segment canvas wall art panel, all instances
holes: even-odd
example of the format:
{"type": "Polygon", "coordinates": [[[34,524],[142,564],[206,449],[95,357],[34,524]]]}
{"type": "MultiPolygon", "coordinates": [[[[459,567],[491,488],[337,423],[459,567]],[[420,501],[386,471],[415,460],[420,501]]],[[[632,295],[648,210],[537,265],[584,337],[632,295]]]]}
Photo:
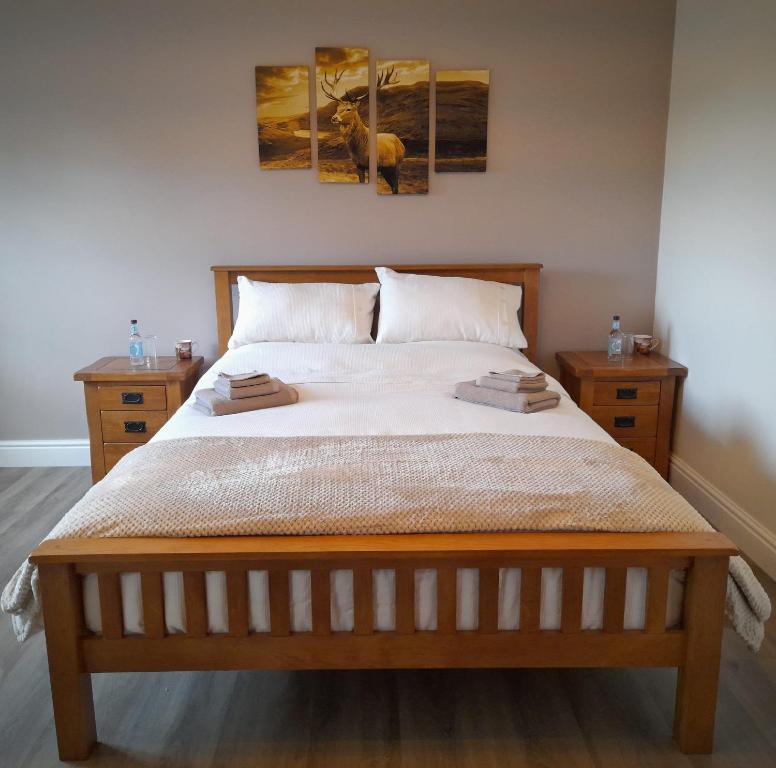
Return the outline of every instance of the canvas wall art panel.
{"type": "Polygon", "coordinates": [[[368,183],[370,142],[369,133],[369,51],[364,48],[317,47],[316,52],[316,116],[319,180],[323,182],[368,183]]]}
{"type": "Polygon", "coordinates": [[[489,70],[445,70],[436,72],[436,113],[435,172],[482,172],[486,171],[489,80],[489,70]]]}
{"type": "Polygon", "coordinates": [[[311,141],[309,79],[309,66],[257,66],[255,70],[256,92],[256,106],[260,169],[296,169],[311,168],[311,141]]]}
{"type": "Polygon", "coordinates": [[[425,60],[378,60],[376,65],[377,153],[377,194],[424,194],[428,192],[429,137],[429,62],[425,60]]]}

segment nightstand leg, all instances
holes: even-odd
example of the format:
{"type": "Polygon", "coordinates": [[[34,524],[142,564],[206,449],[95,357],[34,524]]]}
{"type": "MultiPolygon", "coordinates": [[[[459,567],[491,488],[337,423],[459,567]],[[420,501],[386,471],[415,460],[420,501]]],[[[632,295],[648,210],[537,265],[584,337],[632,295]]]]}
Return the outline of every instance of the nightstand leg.
{"type": "Polygon", "coordinates": [[[664,479],[668,479],[669,472],[673,411],[675,392],[675,376],[661,378],[661,389],[659,405],[655,455],[655,467],[664,479]]]}
{"type": "Polygon", "coordinates": [[[579,408],[592,417],[593,410],[595,385],[595,380],[591,378],[582,378],[580,381],[579,408]]]}
{"type": "Polygon", "coordinates": [[[167,383],[167,404],[168,418],[177,411],[189,394],[185,394],[183,382],[178,382],[176,381],[167,383]]]}
{"type": "Polygon", "coordinates": [[[85,402],[89,436],[92,479],[94,484],[105,476],[105,464],[103,448],[102,423],[99,401],[98,384],[85,381],[84,386],[85,402]]]}

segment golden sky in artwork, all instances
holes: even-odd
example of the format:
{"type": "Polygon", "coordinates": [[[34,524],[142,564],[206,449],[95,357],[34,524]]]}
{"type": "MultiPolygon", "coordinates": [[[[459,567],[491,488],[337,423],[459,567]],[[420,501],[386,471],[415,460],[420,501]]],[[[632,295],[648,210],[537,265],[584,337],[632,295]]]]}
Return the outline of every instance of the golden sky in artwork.
{"type": "Polygon", "coordinates": [[[489,70],[486,69],[482,70],[440,70],[436,72],[436,82],[448,82],[477,81],[485,84],[489,84],[489,70]]]}
{"type": "Polygon", "coordinates": [[[324,106],[330,102],[321,89],[318,83],[322,80],[324,73],[328,74],[330,82],[333,78],[335,70],[343,71],[342,76],[336,88],[336,95],[340,97],[344,95],[347,90],[368,84],[369,53],[366,48],[325,48],[317,47],[316,52],[316,98],[318,107],[324,106]]]}
{"type": "Polygon", "coordinates": [[[305,66],[287,66],[283,67],[261,66],[256,67],[257,122],[270,118],[282,118],[309,112],[309,68],[305,66]]]}
{"type": "Polygon", "coordinates": [[[425,82],[429,80],[429,73],[430,69],[428,60],[390,60],[378,59],[376,63],[376,67],[375,84],[380,73],[387,68],[394,68],[394,78],[399,80],[394,86],[386,86],[387,89],[397,86],[409,86],[419,82],[425,82]]]}

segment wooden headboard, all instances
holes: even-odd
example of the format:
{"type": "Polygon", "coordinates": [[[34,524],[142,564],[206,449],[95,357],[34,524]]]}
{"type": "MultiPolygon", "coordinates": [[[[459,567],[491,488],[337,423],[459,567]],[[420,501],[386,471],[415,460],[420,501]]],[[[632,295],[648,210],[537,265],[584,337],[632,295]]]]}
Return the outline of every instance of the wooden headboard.
{"type": "MultiPolygon", "coordinates": [[[[224,354],[233,328],[233,297],[232,288],[240,274],[257,281],[300,283],[313,282],[364,283],[377,281],[373,265],[344,266],[211,266],[214,275],[219,351],[224,354]]],[[[453,276],[473,278],[523,286],[523,296],[520,318],[523,331],[529,346],[524,352],[529,359],[535,362],[537,353],[540,275],[542,264],[470,264],[385,265],[396,271],[438,276],[453,276]]],[[[379,312],[379,301],[375,311],[375,320],[379,312]]]]}

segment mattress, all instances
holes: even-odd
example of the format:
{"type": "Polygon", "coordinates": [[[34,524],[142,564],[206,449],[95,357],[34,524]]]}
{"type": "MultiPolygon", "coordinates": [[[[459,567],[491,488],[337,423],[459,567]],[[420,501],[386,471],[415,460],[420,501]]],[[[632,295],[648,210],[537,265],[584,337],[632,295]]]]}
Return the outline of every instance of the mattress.
{"type": "MultiPolygon", "coordinates": [[[[533,414],[518,414],[456,400],[452,395],[455,382],[470,380],[490,371],[519,368],[533,373],[539,370],[520,353],[500,346],[471,342],[431,342],[342,345],[274,342],[248,345],[229,351],[206,372],[195,389],[210,387],[220,371],[236,373],[260,369],[298,388],[300,401],[292,406],[211,418],[193,408],[194,393],[154,437],[154,441],[193,436],[304,436],[410,434],[487,433],[578,437],[612,442],[612,438],[576,406],[557,381],[549,377],[549,388],[562,394],[558,408],[533,414]]],[[[331,571],[331,622],[333,631],[350,631],[353,626],[352,571],[331,571]]],[[[600,629],[603,622],[604,568],[589,568],[584,571],[582,629],[600,629]]],[[[294,632],[310,631],[312,621],[310,572],[296,570],[290,574],[291,625],[294,632]]],[[[373,613],[376,631],[391,631],[394,627],[394,573],[389,569],[374,571],[373,613]]],[[[519,629],[520,569],[501,569],[499,593],[499,627],[504,630],[519,629]]],[[[457,624],[460,630],[476,629],[478,613],[478,570],[458,570],[457,624]]],[[[561,627],[562,570],[543,568],[540,627],[549,630],[561,627]]],[[[416,629],[433,630],[436,626],[436,570],[416,570],[416,629]]],[[[632,567],[626,576],[625,629],[644,628],[647,571],[632,567]]],[[[208,624],[211,632],[228,632],[225,573],[213,572],[206,574],[208,624]]],[[[249,572],[250,626],[254,632],[269,632],[269,608],[266,570],[249,572]]],[[[164,578],[165,616],[168,633],[182,633],[186,625],[181,573],[165,573],[164,578]]],[[[142,634],[142,603],[139,574],[121,574],[125,633],[142,634]]],[[[84,579],[85,623],[94,633],[101,630],[96,576],[84,579]]],[[[682,573],[673,573],[668,593],[667,627],[677,626],[681,621],[682,573]]]]}

